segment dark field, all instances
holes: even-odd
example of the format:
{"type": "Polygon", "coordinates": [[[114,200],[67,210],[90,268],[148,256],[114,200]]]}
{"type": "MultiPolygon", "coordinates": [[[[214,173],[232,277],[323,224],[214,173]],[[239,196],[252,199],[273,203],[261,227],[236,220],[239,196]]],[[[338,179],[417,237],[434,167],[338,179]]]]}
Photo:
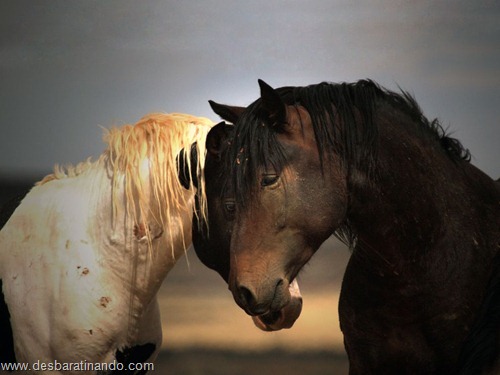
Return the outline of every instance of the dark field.
{"type": "Polygon", "coordinates": [[[317,351],[302,353],[294,353],[277,350],[272,350],[255,353],[224,350],[194,349],[193,350],[171,351],[163,351],[155,364],[155,373],[164,374],[187,375],[283,375],[327,375],[348,374],[348,369],[347,359],[344,354],[317,351]]]}

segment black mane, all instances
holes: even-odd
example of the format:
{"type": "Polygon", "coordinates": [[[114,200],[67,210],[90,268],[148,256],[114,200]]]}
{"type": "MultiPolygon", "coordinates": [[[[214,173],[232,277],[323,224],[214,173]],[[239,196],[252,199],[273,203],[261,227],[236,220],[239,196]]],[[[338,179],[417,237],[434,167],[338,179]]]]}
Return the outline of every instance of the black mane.
{"type": "MultiPolygon", "coordinates": [[[[377,106],[383,103],[388,104],[401,111],[420,125],[422,135],[438,143],[453,161],[470,160],[469,151],[464,148],[459,141],[448,136],[437,119],[430,121],[425,117],[415,100],[408,92],[395,93],[381,87],[371,80],[361,80],[354,83],[343,83],[339,84],[323,83],[302,87],[283,87],[276,90],[286,105],[302,105],[309,113],[312,120],[318,149],[322,160],[334,149],[340,156],[344,164],[356,167],[370,174],[375,165],[377,153],[377,125],[374,121],[377,106]]],[[[261,167],[272,167],[279,171],[286,163],[286,159],[276,137],[276,132],[269,126],[265,126],[266,114],[259,99],[250,105],[235,125],[237,130],[229,152],[228,167],[232,184],[237,201],[244,205],[258,182],[257,170],[261,167]]]]}

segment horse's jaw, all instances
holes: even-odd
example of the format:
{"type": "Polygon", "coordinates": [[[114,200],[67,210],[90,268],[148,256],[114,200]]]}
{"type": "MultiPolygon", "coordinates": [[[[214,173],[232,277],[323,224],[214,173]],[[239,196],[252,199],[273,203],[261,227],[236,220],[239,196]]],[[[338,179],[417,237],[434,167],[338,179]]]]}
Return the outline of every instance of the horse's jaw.
{"type": "Polygon", "coordinates": [[[283,329],[288,329],[292,327],[300,315],[302,308],[302,298],[297,281],[295,279],[289,286],[288,290],[289,290],[291,296],[290,301],[287,305],[280,310],[275,312],[269,312],[265,314],[251,317],[256,327],[264,331],[277,331],[283,329]]]}

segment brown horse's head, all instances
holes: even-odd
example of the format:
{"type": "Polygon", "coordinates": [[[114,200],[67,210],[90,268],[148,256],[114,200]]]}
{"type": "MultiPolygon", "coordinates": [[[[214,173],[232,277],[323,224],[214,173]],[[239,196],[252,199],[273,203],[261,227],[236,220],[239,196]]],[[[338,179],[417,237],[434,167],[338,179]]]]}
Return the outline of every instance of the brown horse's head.
{"type": "MultiPolygon", "coordinates": [[[[205,188],[208,210],[208,226],[194,217],[192,235],[194,248],[200,260],[208,267],[218,272],[224,280],[228,283],[230,271],[230,245],[235,209],[235,201],[230,189],[226,187],[225,165],[222,158],[231,142],[234,127],[221,122],[211,130],[206,140],[207,152],[204,169],[205,177],[205,188]]],[[[289,304],[282,309],[253,316],[254,324],[264,331],[272,331],[291,327],[300,314],[302,306],[302,298],[296,281],[288,287],[291,296],[289,304]]],[[[211,104],[217,108],[217,104],[211,104]]],[[[233,107],[233,111],[238,110],[233,107]]]]}
{"type": "MultiPolygon", "coordinates": [[[[308,111],[299,104],[286,105],[276,90],[261,81],[261,98],[236,117],[234,140],[226,156],[228,178],[226,183],[231,185],[233,226],[231,240],[229,286],[238,305],[251,315],[274,314],[289,305],[291,299],[290,286],[301,269],[319,247],[343,221],[346,214],[347,200],[346,175],[336,155],[318,149],[316,137],[308,111]]],[[[225,107],[225,112],[231,112],[231,107],[225,107]]]]}

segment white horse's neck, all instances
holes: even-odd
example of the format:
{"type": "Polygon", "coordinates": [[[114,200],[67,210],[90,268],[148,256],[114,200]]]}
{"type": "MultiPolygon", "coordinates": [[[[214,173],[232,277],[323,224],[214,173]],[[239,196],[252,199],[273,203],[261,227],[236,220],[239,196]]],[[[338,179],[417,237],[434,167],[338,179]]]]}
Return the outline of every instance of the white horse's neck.
{"type": "MultiPolygon", "coordinates": [[[[113,184],[105,158],[102,158],[88,174],[94,174],[95,186],[101,186],[98,190],[92,189],[92,196],[89,202],[88,218],[93,234],[93,246],[97,251],[103,267],[108,273],[109,281],[123,294],[121,298],[129,298],[129,326],[138,328],[137,322],[153,300],[168,272],[182,255],[191,242],[191,226],[192,210],[181,210],[170,207],[166,210],[165,206],[157,200],[149,183],[149,167],[141,170],[143,183],[142,205],[135,198],[132,204],[125,191],[125,177],[116,175],[118,183],[113,184]],[[168,220],[162,224],[160,217],[168,216],[168,220]],[[147,207],[142,210],[138,207],[147,207]]],[[[185,197],[188,202],[194,199],[192,190],[185,190],[185,197]]],[[[137,332],[129,332],[129,336],[137,334],[137,332]]]]}

